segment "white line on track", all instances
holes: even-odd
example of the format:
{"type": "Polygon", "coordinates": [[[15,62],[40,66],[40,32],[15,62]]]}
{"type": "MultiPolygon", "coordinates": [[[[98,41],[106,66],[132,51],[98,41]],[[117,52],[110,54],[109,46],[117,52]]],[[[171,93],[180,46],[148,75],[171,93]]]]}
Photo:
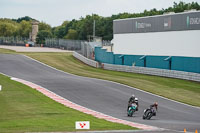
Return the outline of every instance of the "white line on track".
{"type": "MultiPolygon", "coordinates": [[[[141,90],[137,88],[136,88],[123,84],[112,81],[106,80],[95,78],[86,77],[73,74],[66,72],[63,71],[48,65],[37,60],[25,55],[20,55],[23,56],[32,60],[43,65],[53,69],[61,72],[67,74],[79,77],[81,77],[93,79],[104,81],[113,83],[117,84],[133,89],[149,94],[163,99],[171,101],[177,103],[185,105],[191,107],[195,108],[200,109],[200,107],[198,107],[190,105],[183,103],[173,100],[157,95],[152,93],[141,90]]],[[[156,128],[155,129],[151,131],[165,131],[167,130],[177,132],[183,132],[181,131],[167,129],[154,127],[156,128]]],[[[138,132],[150,131],[152,130],[139,130],[140,131],[138,132]]],[[[11,76],[5,74],[0,72],[2,74],[6,76],[11,77],[11,76]]],[[[51,92],[50,90],[46,89],[47,91],[51,92]]],[[[56,95],[60,97],[62,97],[58,95],[54,93],[56,95]]],[[[92,131],[87,132],[90,133],[92,133],[92,131]]],[[[98,131],[96,132],[95,130],[95,133],[98,133],[98,131]]],[[[62,98],[66,100],[68,99],[62,98]]],[[[134,130],[134,131],[138,131],[138,130],[134,130]]],[[[118,131],[119,130],[115,131],[118,132],[118,131]]],[[[106,132],[108,131],[103,131],[106,132]]],[[[126,131],[125,129],[124,131],[126,131]]],[[[110,132],[109,130],[108,132],[110,132]]],[[[128,130],[127,131],[128,133],[128,130]]]]}
{"type": "MultiPolygon", "coordinates": [[[[137,88],[132,87],[127,85],[112,81],[101,79],[96,78],[86,77],[92,79],[100,80],[113,83],[121,85],[126,87],[140,91],[154,96],[164,99],[170,101],[184,105],[195,108],[200,109],[200,107],[198,107],[187,104],[177,101],[171,99],[161,96],[148,92],[137,88]]],[[[58,71],[71,75],[80,77],[84,77],[85,78],[84,76],[81,76],[73,74],[66,72],[63,71],[48,65],[37,60],[25,55],[22,55],[30,59],[46,66],[58,71]]]]}

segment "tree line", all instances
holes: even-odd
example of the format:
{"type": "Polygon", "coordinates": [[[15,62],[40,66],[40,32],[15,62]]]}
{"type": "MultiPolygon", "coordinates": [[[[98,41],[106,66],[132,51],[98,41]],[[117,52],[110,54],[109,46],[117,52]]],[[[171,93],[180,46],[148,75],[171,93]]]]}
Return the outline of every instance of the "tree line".
{"type": "MultiPolygon", "coordinates": [[[[178,3],[174,2],[173,6],[166,9],[157,10],[155,8],[148,11],[144,9],[144,12],[140,13],[120,13],[116,15],[113,15],[109,17],[103,17],[96,14],[88,15],[86,17],[82,17],[78,20],[74,19],[70,21],[64,21],[61,25],[56,27],[52,27],[48,24],[44,22],[40,22],[39,25],[39,31],[37,37],[37,43],[42,44],[40,43],[44,43],[45,38],[61,38],[65,39],[82,40],[87,40],[89,35],[93,35],[93,22],[95,19],[96,28],[95,32],[96,36],[102,37],[104,41],[105,40],[112,40],[113,36],[113,20],[118,19],[133,18],[140,17],[157,15],[161,15],[166,12],[176,12],[174,13],[184,12],[185,10],[189,10],[193,9],[200,10],[200,5],[196,2],[189,3],[181,2],[178,3]]],[[[29,37],[29,33],[30,33],[32,29],[31,27],[31,23],[34,19],[30,17],[26,16],[21,18],[15,19],[0,19],[0,36],[9,37],[7,36],[22,37],[29,37]]]]}

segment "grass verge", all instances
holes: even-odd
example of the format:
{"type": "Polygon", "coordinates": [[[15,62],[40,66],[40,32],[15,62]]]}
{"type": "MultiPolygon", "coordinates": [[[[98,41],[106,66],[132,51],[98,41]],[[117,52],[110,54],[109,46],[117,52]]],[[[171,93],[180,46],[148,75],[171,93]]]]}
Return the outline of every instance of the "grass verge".
{"type": "MultiPolygon", "coordinates": [[[[132,73],[120,72],[106,70],[94,68],[87,65],[81,62],[72,56],[72,53],[21,53],[33,58],[51,66],[64,71],[70,73],[82,76],[90,77],[108,80],[117,82],[131,86],[143,90],[171,99],[184,103],[200,107],[200,83],[196,82],[178,79],[169,78],[139,74],[132,73]]],[[[0,53],[17,53],[11,50],[0,49],[0,53]]]]}
{"type": "MultiPolygon", "coordinates": [[[[200,82],[195,82],[177,79],[167,78],[162,77],[145,75],[141,74],[130,73],[111,71],[101,69],[93,68],[81,62],[73,57],[71,53],[20,53],[31,57],[44,63],[66,72],[82,76],[91,77],[113,81],[128,85],[134,87],[159,95],[178,101],[196,106],[200,106],[200,82]]],[[[30,100],[30,98],[23,97],[21,101],[17,104],[15,104],[15,94],[10,94],[10,99],[5,98],[6,94],[2,95],[4,90],[0,94],[0,107],[2,107],[0,110],[0,132],[3,131],[3,132],[8,131],[4,129],[9,129],[8,132],[13,132],[20,131],[18,132],[31,131],[74,131],[74,126],[75,118],[79,117],[73,113],[78,112],[82,120],[88,120],[86,115],[73,110],[67,108],[51,100],[46,97],[40,98],[40,96],[34,96],[40,99],[39,102],[41,103],[35,103],[34,97],[32,102],[25,102],[19,103],[22,101],[27,99],[30,100]],[[30,104],[31,103],[34,105],[29,106],[26,104],[30,104]],[[34,104],[39,104],[36,108],[34,104]],[[51,104],[55,104],[55,106],[50,106],[51,104]],[[23,109],[25,105],[28,108],[23,109]],[[69,115],[74,118],[68,118],[69,115]],[[47,100],[41,100],[43,99],[49,99],[47,100]],[[72,122],[66,122],[72,120],[72,122]],[[11,100],[14,105],[12,105],[11,100]]],[[[92,130],[115,129],[134,129],[127,126],[121,125],[119,126],[114,123],[108,123],[102,119],[102,125],[98,122],[93,121],[95,127],[92,127],[92,130]]],[[[16,52],[9,50],[0,49],[0,53],[16,53],[16,52]]],[[[28,88],[29,96],[31,91],[35,91],[28,88]]],[[[12,87],[7,88],[11,89],[10,93],[17,89],[12,90],[12,87]]],[[[0,77],[0,84],[2,84],[2,77],[0,77]]],[[[5,84],[10,84],[10,81],[5,84]]],[[[16,85],[13,85],[13,89],[16,86],[16,85]]],[[[21,93],[25,91],[23,90],[21,93]]]]}
{"type": "Polygon", "coordinates": [[[12,50],[0,48],[0,53],[8,54],[12,54],[17,53],[13,50],[12,50]]]}
{"type": "Polygon", "coordinates": [[[98,119],[90,115],[87,115],[78,111],[68,108],[63,105],[56,102],[37,91],[27,86],[12,80],[8,77],[0,74],[0,85],[2,85],[2,91],[0,91],[0,132],[4,133],[13,132],[17,133],[20,132],[46,132],[75,131],[75,121],[90,121],[91,125],[91,130],[116,130],[123,129],[125,130],[132,129],[130,130],[137,129],[132,127],[121,124],[113,123],[106,121],[102,119],[98,119]]]}
{"type": "Polygon", "coordinates": [[[139,74],[113,71],[94,68],[87,65],[81,62],[72,56],[72,53],[24,53],[28,56],[56,68],[64,71],[70,73],[82,76],[90,77],[108,80],[118,82],[124,84],[144,90],[164,97],[195,106],[200,106],[200,83],[196,82],[178,79],[169,78],[139,74]]]}

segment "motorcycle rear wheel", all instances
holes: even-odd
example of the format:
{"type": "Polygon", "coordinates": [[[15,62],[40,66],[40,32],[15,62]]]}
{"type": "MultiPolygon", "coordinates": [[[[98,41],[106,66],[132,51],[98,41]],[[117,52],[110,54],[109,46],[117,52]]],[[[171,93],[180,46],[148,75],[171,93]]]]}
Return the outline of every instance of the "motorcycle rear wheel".
{"type": "Polygon", "coordinates": [[[147,115],[147,120],[150,120],[152,116],[152,112],[149,112],[147,115]]]}

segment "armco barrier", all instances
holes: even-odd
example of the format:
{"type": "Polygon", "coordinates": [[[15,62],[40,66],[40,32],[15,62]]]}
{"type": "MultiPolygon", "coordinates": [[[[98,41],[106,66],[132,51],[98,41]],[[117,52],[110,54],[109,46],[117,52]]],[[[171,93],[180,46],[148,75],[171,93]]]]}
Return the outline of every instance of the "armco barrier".
{"type": "MultiPolygon", "coordinates": [[[[144,74],[159,76],[166,77],[181,79],[189,80],[193,81],[197,81],[200,82],[200,74],[196,73],[187,72],[172,70],[161,69],[153,68],[140,67],[134,66],[117,65],[102,63],[103,69],[111,70],[116,71],[128,72],[144,74]]],[[[100,67],[98,62],[91,60],[77,53],[78,52],[73,52],[73,56],[78,59],[87,64],[91,66],[99,68],[100,67]]]]}
{"type": "Polygon", "coordinates": [[[130,66],[118,65],[108,64],[104,63],[103,66],[104,64],[104,69],[118,71],[126,72],[130,72],[144,74],[159,76],[166,77],[182,79],[196,81],[200,82],[200,74],[196,73],[187,72],[171,70],[162,69],[152,68],[138,67],[134,66],[130,66]]]}
{"type": "Polygon", "coordinates": [[[99,63],[98,62],[87,58],[80,54],[76,52],[73,52],[73,56],[86,64],[87,64],[93,67],[99,68],[99,63]]]}

